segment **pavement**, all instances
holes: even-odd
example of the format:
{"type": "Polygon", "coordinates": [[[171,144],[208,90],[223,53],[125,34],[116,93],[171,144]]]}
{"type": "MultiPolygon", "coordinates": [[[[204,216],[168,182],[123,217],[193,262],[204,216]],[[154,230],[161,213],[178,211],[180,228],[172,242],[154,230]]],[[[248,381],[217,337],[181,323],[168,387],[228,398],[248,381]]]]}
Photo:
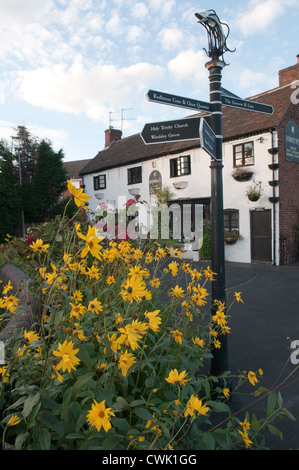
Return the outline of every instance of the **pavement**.
{"type": "MultiPolygon", "coordinates": [[[[240,292],[245,304],[235,303],[229,312],[231,332],[228,337],[228,355],[229,369],[233,374],[243,370],[251,370],[255,371],[261,368],[264,373],[263,377],[259,377],[259,385],[281,392],[284,407],[292,413],[296,421],[285,418],[276,420],[273,424],[283,432],[283,439],[275,435],[266,433],[266,446],[271,450],[299,450],[299,365],[291,363],[291,342],[299,339],[299,266],[274,266],[266,264],[248,264],[227,262],[225,266],[226,289],[233,294],[235,291],[240,292]]],[[[267,398],[252,403],[252,399],[245,395],[236,394],[232,397],[230,405],[233,412],[238,412],[244,408],[252,415],[252,411],[259,417],[265,416],[264,410],[267,405],[267,398]]],[[[240,418],[244,418],[245,410],[240,413],[240,418]]],[[[297,359],[299,359],[299,347],[298,352],[297,359]]],[[[249,388],[254,389],[249,383],[249,388]]]]}

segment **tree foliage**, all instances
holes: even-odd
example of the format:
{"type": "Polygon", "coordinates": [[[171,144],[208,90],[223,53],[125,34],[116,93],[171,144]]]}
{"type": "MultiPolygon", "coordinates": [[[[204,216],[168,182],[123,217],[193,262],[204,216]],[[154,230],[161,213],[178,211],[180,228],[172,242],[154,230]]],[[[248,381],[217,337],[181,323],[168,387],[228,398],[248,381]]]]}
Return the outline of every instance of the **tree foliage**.
{"type": "Polygon", "coordinates": [[[14,235],[20,235],[21,211],[24,210],[25,224],[40,223],[50,219],[53,214],[58,214],[62,205],[61,196],[66,187],[67,174],[63,164],[64,153],[61,149],[57,152],[54,151],[50,142],[45,140],[40,141],[30,133],[25,126],[17,126],[16,135],[12,138],[14,150],[10,150],[8,143],[1,141],[0,146],[0,206],[2,219],[0,233],[0,243],[5,239],[7,233],[14,235]]]}

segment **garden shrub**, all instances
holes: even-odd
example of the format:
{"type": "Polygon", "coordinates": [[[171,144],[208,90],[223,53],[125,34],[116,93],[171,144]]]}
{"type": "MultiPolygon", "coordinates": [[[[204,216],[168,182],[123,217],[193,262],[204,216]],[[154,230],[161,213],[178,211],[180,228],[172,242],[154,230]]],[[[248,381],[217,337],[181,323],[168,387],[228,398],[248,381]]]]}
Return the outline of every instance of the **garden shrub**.
{"type": "MultiPolygon", "coordinates": [[[[209,285],[217,275],[208,268],[199,271],[191,264],[181,259],[178,249],[171,258],[171,251],[156,242],[149,250],[125,240],[103,240],[97,236],[95,228],[86,221],[70,220],[63,217],[32,231],[29,240],[11,240],[6,248],[8,254],[10,245],[15,258],[21,258],[31,277],[35,293],[42,298],[42,316],[31,330],[16,331],[10,341],[10,351],[5,364],[0,367],[0,421],[3,449],[49,450],[88,449],[106,450],[165,449],[183,450],[255,448],[260,449],[264,447],[263,429],[268,425],[274,434],[279,432],[272,422],[273,416],[290,415],[283,407],[280,394],[277,401],[273,393],[269,394],[271,409],[264,420],[259,420],[247,412],[242,417],[231,413],[229,403],[232,390],[225,385],[230,373],[223,374],[221,387],[218,378],[207,375],[206,364],[211,360],[211,347],[221,347],[218,335],[229,334],[229,309],[233,302],[242,302],[240,293],[234,293],[230,302],[217,304],[216,314],[211,318],[209,300],[209,285]]],[[[0,300],[1,326],[5,325],[19,307],[17,297],[10,295],[10,283],[4,286],[0,300]]],[[[243,371],[235,380],[234,394],[244,382],[255,392],[268,394],[258,387],[263,371],[243,371]]],[[[86,197],[74,189],[75,202],[80,207],[85,205],[86,197]]]]}

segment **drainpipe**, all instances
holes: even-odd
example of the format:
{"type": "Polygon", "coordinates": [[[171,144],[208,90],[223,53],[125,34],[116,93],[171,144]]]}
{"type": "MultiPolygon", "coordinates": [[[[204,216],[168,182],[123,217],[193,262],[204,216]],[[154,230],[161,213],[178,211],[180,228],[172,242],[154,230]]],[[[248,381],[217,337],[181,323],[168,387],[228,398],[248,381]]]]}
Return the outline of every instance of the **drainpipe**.
{"type": "MultiPolygon", "coordinates": [[[[278,185],[273,184],[273,192],[272,196],[273,196],[272,200],[273,204],[273,265],[277,265],[276,249],[277,245],[277,215],[278,189],[278,185]]],[[[277,128],[271,129],[272,141],[272,148],[268,150],[271,155],[272,153],[272,181],[278,181],[278,147],[277,128]]]]}

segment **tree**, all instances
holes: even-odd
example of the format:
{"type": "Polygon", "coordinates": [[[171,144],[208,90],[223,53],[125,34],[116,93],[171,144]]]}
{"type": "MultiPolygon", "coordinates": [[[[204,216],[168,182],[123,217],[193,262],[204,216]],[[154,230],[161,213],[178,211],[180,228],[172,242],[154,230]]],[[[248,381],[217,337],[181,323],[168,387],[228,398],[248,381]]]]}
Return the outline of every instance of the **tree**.
{"type": "Polygon", "coordinates": [[[63,159],[64,155],[62,149],[57,152],[54,151],[50,143],[42,139],[37,150],[37,161],[34,178],[34,182],[36,201],[38,216],[44,220],[48,218],[59,202],[62,194],[66,187],[67,176],[66,171],[63,165],[63,159]]]}
{"type": "Polygon", "coordinates": [[[31,181],[35,174],[35,170],[37,162],[38,139],[32,136],[31,134],[25,126],[18,126],[16,130],[16,135],[12,137],[14,145],[14,150],[17,155],[19,160],[21,163],[21,173],[22,181],[31,181]]]}
{"type": "Polygon", "coordinates": [[[18,168],[16,160],[7,143],[2,140],[0,143],[0,212],[1,216],[0,233],[0,244],[5,240],[7,234],[13,235],[17,235],[20,224],[21,216],[21,194],[20,190],[18,168]]]}

